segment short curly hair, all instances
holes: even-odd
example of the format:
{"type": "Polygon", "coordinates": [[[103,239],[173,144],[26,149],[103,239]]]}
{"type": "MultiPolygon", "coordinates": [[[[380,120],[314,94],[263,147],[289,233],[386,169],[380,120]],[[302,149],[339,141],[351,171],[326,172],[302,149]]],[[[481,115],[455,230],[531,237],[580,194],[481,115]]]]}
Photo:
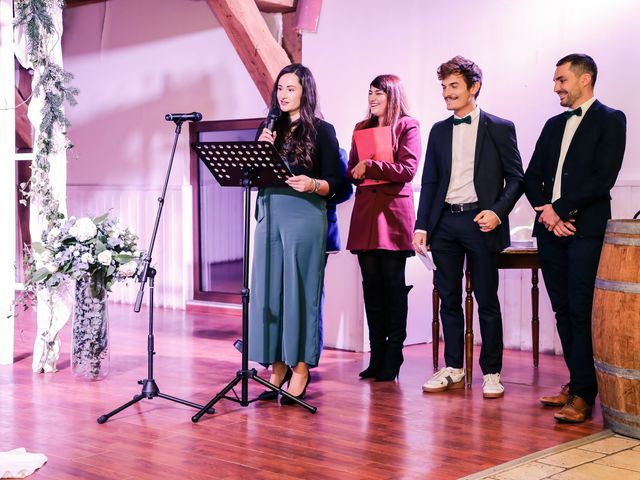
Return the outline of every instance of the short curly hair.
{"type": "Polygon", "coordinates": [[[466,58],[459,55],[440,65],[437,71],[438,79],[441,81],[451,75],[457,74],[462,76],[464,79],[468,89],[471,89],[474,83],[479,83],[480,87],[475,94],[475,98],[478,97],[482,83],[482,72],[478,65],[466,58]]]}

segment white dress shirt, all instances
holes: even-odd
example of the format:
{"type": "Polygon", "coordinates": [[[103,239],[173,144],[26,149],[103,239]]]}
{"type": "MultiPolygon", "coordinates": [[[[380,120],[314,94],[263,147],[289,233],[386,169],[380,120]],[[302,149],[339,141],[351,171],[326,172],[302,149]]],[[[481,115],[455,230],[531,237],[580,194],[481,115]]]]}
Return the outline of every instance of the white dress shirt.
{"type": "MultiPolygon", "coordinates": [[[[445,200],[449,204],[459,204],[477,202],[478,199],[474,184],[474,177],[475,155],[480,110],[477,106],[469,115],[471,118],[471,124],[462,123],[458,125],[453,125],[452,142],[452,160],[450,180],[445,200]]],[[[454,114],[454,118],[461,118],[456,116],[454,114]]]]}
{"type": "MultiPolygon", "coordinates": [[[[478,106],[468,115],[471,116],[471,124],[462,123],[458,125],[453,125],[452,140],[452,166],[448,190],[445,198],[445,202],[451,204],[473,203],[478,201],[477,195],[474,184],[475,154],[480,111],[478,106]]],[[[499,226],[502,222],[496,213],[490,210],[496,216],[499,226]]],[[[416,229],[414,233],[428,233],[424,230],[416,229]]],[[[454,118],[458,119],[463,118],[454,114],[454,118]]]]}
{"type": "Polygon", "coordinates": [[[567,119],[563,135],[558,163],[554,182],[551,202],[553,203],[561,197],[561,191],[562,171],[567,152],[576,131],[590,106],[595,102],[595,97],[593,97],[576,108],[582,108],[581,116],[573,115],[567,119]]]}

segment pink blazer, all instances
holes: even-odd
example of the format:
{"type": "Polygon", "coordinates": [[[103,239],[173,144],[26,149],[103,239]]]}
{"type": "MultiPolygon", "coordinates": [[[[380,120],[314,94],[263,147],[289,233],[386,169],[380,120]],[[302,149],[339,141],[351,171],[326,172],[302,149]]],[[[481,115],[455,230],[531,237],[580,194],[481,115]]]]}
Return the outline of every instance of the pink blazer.
{"type": "MultiPolygon", "coordinates": [[[[416,119],[406,116],[400,119],[395,130],[397,141],[397,148],[394,152],[394,163],[381,161],[367,160],[365,178],[379,180],[387,180],[393,183],[358,187],[355,196],[355,203],[352,214],[347,245],[347,249],[351,251],[380,249],[413,251],[412,241],[415,224],[415,211],[411,182],[416,173],[421,153],[420,125],[416,119]]],[[[350,172],[359,161],[355,145],[352,141],[348,167],[350,172]]]]}

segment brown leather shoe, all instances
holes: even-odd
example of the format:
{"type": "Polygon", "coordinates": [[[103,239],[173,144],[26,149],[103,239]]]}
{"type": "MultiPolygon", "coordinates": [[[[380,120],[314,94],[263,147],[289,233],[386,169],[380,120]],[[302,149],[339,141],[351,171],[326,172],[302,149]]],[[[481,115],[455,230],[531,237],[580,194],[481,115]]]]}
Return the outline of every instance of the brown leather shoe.
{"type": "Polygon", "coordinates": [[[565,405],[568,400],[570,396],[569,385],[562,385],[561,391],[557,395],[549,396],[543,396],[538,399],[542,404],[546,406],[557,407],[561,407],[565,405]]]}
{"type": "Polygon", "coordinates": [[[571,395],[563,408],[554,415],[555,419],[561,422],[574,423],[581,423],[592,416],[591,415],[592,407],[585,402],[582,398],[576,395],[571,395]]]}

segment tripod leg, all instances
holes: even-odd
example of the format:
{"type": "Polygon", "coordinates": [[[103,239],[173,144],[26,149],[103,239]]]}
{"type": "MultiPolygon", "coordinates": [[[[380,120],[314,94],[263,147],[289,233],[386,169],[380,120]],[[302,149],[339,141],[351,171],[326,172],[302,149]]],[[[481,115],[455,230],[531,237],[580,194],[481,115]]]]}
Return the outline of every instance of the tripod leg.
{"type": "Polygon", "coordinates": [[[102,424],[106,422],[109,418],[115,415],[125,409],[133,405],[146,397],[140,394],[135,396],[132,400],[128,402],[108,413],[99,417],[97,420],[97,423],[102,424]]]}
{"type": "MultiPolygon", "coordinates": [[[[198,404],[175,397],[161,393],[158,393],[157,396],[159,397],[188,406],[198,409],[203,409],[203,406],[198,404]]],[[[215,413],[215,409],[211,408],[205,409],[205,412],[211,414],[215,413]]]]}
{"type": "Polygon", "coordinates": [[[202,416],[215,404],[221,399],[236,385],[240,382],[243,377],[242,372],[238,372],[237,376],[224,388],[207,404],[198,411],[192,418],[192,423],[197,423],[202,416]]]}
{"type": "Polygon", "coordinates": [[[318,408],[307,403],[303,400],[298,398],[279,388],[267,381],[258,376],[255,371],[251,374],[251,378],[267,388],[277,391],[284,396],[292,400],[312,413],[316,413],[318,408]]]}

